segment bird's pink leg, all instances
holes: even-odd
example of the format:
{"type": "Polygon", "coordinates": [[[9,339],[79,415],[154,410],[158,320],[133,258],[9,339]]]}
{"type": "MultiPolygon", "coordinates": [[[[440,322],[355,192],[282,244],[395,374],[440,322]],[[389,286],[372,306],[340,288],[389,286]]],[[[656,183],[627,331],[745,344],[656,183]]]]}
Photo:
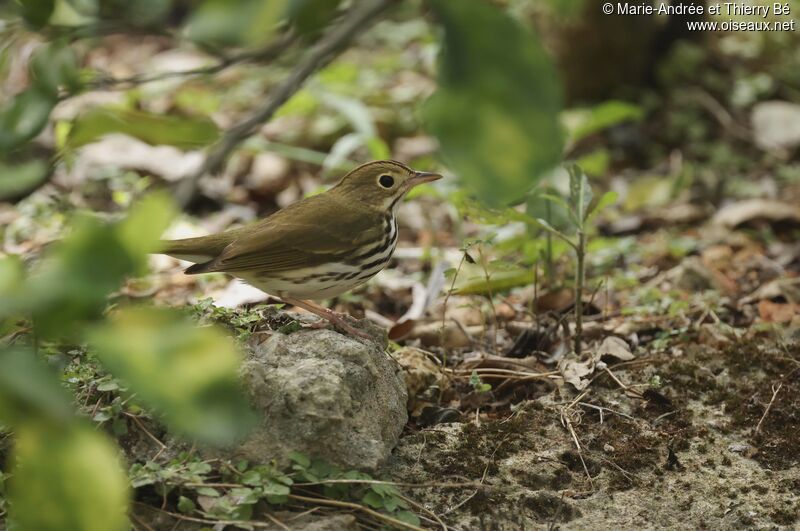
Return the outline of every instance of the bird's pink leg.
{"type": "Polygon", "coordinates": [[[345,321],[341,315],[334,311],[307,300],[298,299],[287,297],[280,297],[283,301],[296,307],[304,309],[326,320],[337,327],[352,335],[367,339],[372,339],[372,336],[362,330],[356,328],[345,321]]]}

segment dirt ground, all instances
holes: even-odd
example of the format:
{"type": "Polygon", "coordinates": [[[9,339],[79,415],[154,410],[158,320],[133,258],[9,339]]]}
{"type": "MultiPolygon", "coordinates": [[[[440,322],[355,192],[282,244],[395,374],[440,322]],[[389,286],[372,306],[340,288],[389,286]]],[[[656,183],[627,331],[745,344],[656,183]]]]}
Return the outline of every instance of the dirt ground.
{"type": "Polygon", "coordinates": [[[793,529],[799,525],[800,499],[800,346],[782,346],[767,337],[719,343],[718,347],[700,341],[666,354],[647,356],[612,367],[610,373],[602,372],[578,398],[554,399],[558,391],[516,405],[513,412],[410,431],[402,441],[388,468],[394,481],[432,484],[431,488],[414,490],[414,497],[449,526],[461,529],[513,530],[522,529],[793,529]],[[647,390],[642,393],[635,391],[644,383],[647,390]],[[661,381],[657,390],[650,384],[661,381]]]}

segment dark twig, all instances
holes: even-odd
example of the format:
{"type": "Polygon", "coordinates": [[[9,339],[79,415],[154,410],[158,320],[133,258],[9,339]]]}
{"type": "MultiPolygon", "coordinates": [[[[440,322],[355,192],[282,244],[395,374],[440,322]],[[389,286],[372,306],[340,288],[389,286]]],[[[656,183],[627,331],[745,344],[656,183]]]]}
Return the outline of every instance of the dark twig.
{"type": "Polygon", "coordinates": [[[255,132],[259,126],[268,121],[274,114],[302,85],[310,76],[332,61],[339,52],[343,51],[354,36],[368,28],[373,19],[395,2],[391,0],[370,0],[356,3],[352,9],[344,15],[341,21],[320,39],[289,75],[273,92],[263,105],[247,118],[229,129],[210,150],[202,166],[195,172],[182,180],[176,194],[177,201],[182,204],[188,203],[195,195],[199,179],[205,174],[217,172],[230,154],[240,143],[255,132]]]}
{"type": "Polygon", "coordinates": [[[234,65],[244,63],[262,63],[269,62],[277,58],[295,42],[295,35],[290,32],[285,32],[275,41],[266,46],[259,49],[245,51],[228,56],[219,58],[215,64],[203,67],[180,71],[162,72],[154,74],[138,74],[123,78],[116,78],[108,76],[102,76],[98,79],[89,83],[90,87],[99,89],[106,88],[124,88],[134,85],[138,85],[178,77],[189,77],[216,74],[234,65]]]}

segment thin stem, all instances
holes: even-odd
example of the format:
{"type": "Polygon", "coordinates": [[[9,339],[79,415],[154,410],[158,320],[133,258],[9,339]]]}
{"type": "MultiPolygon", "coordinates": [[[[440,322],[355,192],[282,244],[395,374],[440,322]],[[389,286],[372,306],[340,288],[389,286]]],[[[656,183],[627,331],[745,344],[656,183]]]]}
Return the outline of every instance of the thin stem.
{"type": "Polygon", "coordinates": [[[585,233],[580,228],[577,232],[578,237],[578,241],[576,249],[577,259],[576,270],[575,293],[575,322],[574,351],[576,355],[580,355],[581,351],[582,339],[583,309],[583,303],[582,299],[585,275],[584,271],[585,247],[585,233]]]}

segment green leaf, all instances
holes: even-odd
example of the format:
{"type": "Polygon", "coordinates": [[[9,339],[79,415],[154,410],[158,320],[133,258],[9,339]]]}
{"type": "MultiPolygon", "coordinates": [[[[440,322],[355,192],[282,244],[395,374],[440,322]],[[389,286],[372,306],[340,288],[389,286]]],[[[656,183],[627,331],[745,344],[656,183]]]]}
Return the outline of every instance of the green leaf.
{"type": "Polygon", "coordinates": [[[63,89],[70,93],[77,92],[81,87],[78,59],[73,49],[63,40],[56,40],[37,49],[31,61],[30,67],[34,84],[54,96],[58,95],[59,89],[63,89]]]}
{"type": "Polygon", "coordinates": [[[545,220],[540,218],[537,218],[538,223],[546,230],[552,234],[565,242],[575,249],[576,245],[570,240],[568,236],[556,229],[545,220]]]}
{"type": "Polygon", "coordinates": [[[205,0],[192,14],[186,29],[188,37],[193,41],[214,47],[237,46],[256,46],[268,42],[281,19],[286,15],[288,0],[205,0]]]}
{"type": "Polygon", "coordinates": [[[321,30],[333,19],[339,4],[339,0],[294,0],[289,3],[288,15],[290,22],[298,31],[302,35],[313,35],[317,33],[321,30]]]}
{"type": "Polygon", "coordinates": [[[188,514],[193,513],[196,509],[194,502],[190,499],[184,496],[180,496],[178,502],[177,507],[180,513],[188,514]]]}
{"type": "Polygon", "coordinates": [[[592,189],[584,172],[577,165],[573,164],[568,166],[570,181],[570,206],[576,217],[576,223],[579,228],[583,229],[584,223],[589,213],[589,208],[593,195],[592,189]]]}
{"type": "Polygon", "coordinates": [[[74,323],[98,318],[105,307],[108,294],[119,287],[125,277],[145,272],[146,266],[146,252],[153,250],[171,218],[173,210],[166,196],[152,196],[143,200],[132,209],[128,218],[116,224],[107,224],[88,217],[78,218],[74,221],[72,233],[53,247],[46,259],[36,268],[23,285],[7,293],[0,305],[0,316],[27,313],[33,314],[38,333],[45,337],[66,333],[76,333],[74,323]]]}
{"type": "Polygon", "coordinates": [[[219,497],[220,495],[219,491],[213,488],[209,487],[201,487],[197,488],[197,493],[204,496],[211,497],[219,497]]]}
{"type": "Polygon", "coordinates": [[[33,86],[27,90],[11,98],[0,111],[0,155],[8,153],[37,136],[46,125],[51,112],[56,102],[56,96],[37,86],[33,86]]]}
{"type": "Polygon", "coordinates": [[[211,444],[228,445],[243,435],[255,419],[240,389],[237,374],[239,363],[239,355],[232,340],[214,327],[198,327],[175,312],[164,309],[128,308],[112,314],[106,323],[94,327],[88,336],[98,358],[113,374],[135,391],[139,399],[161,414],[167,426],[177,433],[211,444]]]}
{"type": "Polygon", "coordinates": [[[124,248],[133,256],[143,256],[156,250],[159,244],[159,237],[168,227],[171,221],[178,214],[174,203],[167,193],[160,192],[150,194],[132,207],[126,218],[117,225],[116,230],[119,239],[124,248]]]}
{"type": "Polygon", "coordinates": [[[22,7],[22,18],[30,25],[32,29],[38,29],[45,25],[48,21],[53,12],[55,5],[55,0],[21,0],[20,3],[22,7]]]}
{"type": "Polygon", "coordinates": [[[103,392],[114,391],[119,389],[119,386],[117,382],[112,380],[113,381],[108,381],[101,383],[97,386],[97,390],[103,392]]]}
{"type": "Polygon", "coordinates": [[[430,4],[444,31],[444,41],[439,63],[439,88],[424,106],[423,117],[429,131],[439,139],[443,158],[483,202],[495,205],[506,204],[522,199],[545,171],[556,165],[561,158],[562,134],[558,116],[560,105],[560,89],[555,70],[537,38],[497,7],[482,0],[433,0],[430,4]]]}
{"type": "Polygon", "coordinates": [[[32,350],[21,349],[0,350],[0,424],[15,426],[34,419],[47,419],[50,423],[66,422],[74,418],[69,395],[60,383],[56,375],[40,361],[32,350]]]}
{"type": "Polygon", "coordinates": [[[74,122],[67,137],[66,144],[67,149],[74,149],[94,141],[107,134],[120,133],[128,135],[153,145],[169,145],[188,149],[201,147],[213,143],[219,136],[219,130],[211,120],[206,118],[169,116],[134,110],[110,107],[99,107],[92,109],[78,117],[74,122]]]}
{"type": "Polygon", "coordinates": [[[421,522],[418,516],[412,512],[407,510],[397,511],[393,516],[397,519],[403,522],[419,527],[421,522]]]}
{"type": "Polygon", "coordinates": [[[503,292],[515,287],[529,285],[533,283],[534,279],[534,271],[531,269],[515,268],[507,271],[493,271],[488,281],[482,273],[474,275],[464,275],[462,266],[462,273],[459,277],[452,293],[461,295],[472,294],[483,294],[503,292]]]}
{"type": "Polygon", "coordinates": [[[261,484],[263,481],[261,475],[255,470],[249,470],[245,472],[241,478],[241,482],[246,485],[256,486],[261,484]]]}
{"type": "Polygon", "coordinates": [[[371,507],[378,509],[384,508],[384,498],[373,490],[369,489],[362,499],[362,502],[371,507]]]}
{"type": "Polygon", "coordinates": [[[579,109],[571,110],[565,113],[565,120],[570,141],[574,143],[592,134],[627,121],[641,121],[644,117],[644,110],[640,106],[626,102],[615,100],[610,100],[588,109],[579,109]]]}
{"type": "Polygon", "coordinates": [[[0,201],[23,196],[40,185],[49,175],[51,171],[50,165],[43,161],[39,160],[31,160],[14,165],[9,165],[0,161],[0,201]]]}
{"type": "Polygon", "coordinates": [[[121,461],[116,448],[105,435],[81,424],[60,429],[46,424],[30,422],[15,430],[16,439],[14,451],[9,462],[15,464],[9,489],[11,517],[21,529],[44,531],[113,531],[129,529],[127,514],[129,495],[128,480],[121,466],[121,461]]]}
{"type": "Polygon", "coordinates": [[[308,468],[311,464],[311,460],[305,455],[299,452],[293,451],[289,453],[289,459],[295,463],[298,466],[304,469],[308,468]]]}
{"type": "Polygon", "coordinates": [[[618,199],[618,193],[614,191],[608,191],[602,195],[598,201],[591,207],[589,214],[589,219],[591,219],[598,214],[607,207],[612,205],[616,203],[618,199]]]}

